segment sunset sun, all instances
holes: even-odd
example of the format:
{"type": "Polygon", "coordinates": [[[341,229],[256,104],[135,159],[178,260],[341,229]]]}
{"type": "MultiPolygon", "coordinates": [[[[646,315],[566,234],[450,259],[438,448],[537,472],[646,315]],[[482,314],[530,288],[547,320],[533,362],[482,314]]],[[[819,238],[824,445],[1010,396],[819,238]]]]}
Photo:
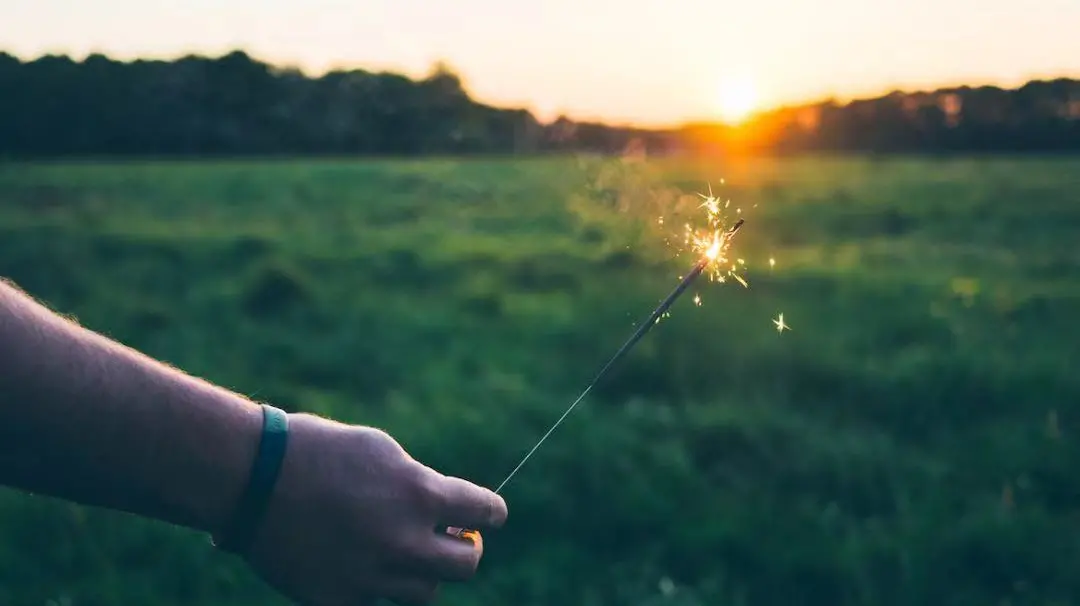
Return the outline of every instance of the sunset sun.
{"type": "Polygon", "coordinates": [[[759,100],[757,90],[752,80],[748,78],[734,78],[722,82],[718,90],[716,111],[719,118],[729,124],[737,124],[743,122],[758,108],[759,100]]]}

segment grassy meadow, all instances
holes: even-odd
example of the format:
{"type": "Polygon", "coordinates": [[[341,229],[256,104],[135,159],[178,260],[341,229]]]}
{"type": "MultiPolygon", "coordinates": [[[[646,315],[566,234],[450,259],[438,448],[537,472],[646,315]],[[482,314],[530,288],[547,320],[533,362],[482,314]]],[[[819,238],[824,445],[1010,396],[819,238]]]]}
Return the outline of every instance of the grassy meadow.
{"type": "MultiPolygon", "coordinates": [[[[529,160],[472,159],[0,164],[0,274],[83,324],[184,369],[264,401],[387,429],[417,458],[440,470],[494,487],[692,263],[663,243],[687,221],[700,222],[697,194],[710,186],[747,220],[732,249],[749,284],[699,282],[569,418],[503,492],[511,515],[504,530],[486,535],[487,553],[474,582],[446,588],[439,603],[458,605],[1052,605],[1080,600],[1080,322],[1080,158],[823,158],[642,162],[567,157],[529,160]],[[780,312],[792,330],[778,333],[772,322],[780,312]]],[[[0,493],[0,604],[7,606],[268,606],[283,603],[233,559],[211,549],[206,537],[146,520],[8,491],[0,493]]]]}

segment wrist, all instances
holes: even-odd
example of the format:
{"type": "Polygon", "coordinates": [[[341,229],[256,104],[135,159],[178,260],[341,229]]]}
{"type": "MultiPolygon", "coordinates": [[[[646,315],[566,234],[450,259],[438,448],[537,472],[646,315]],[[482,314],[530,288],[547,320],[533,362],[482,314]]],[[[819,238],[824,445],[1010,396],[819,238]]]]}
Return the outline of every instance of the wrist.
{"type": "Polygon", "coordinates": [[[184,508],[188,511],[191,522],[189,526],[196,530],[211,534],[219,532],[228,522],[247,483],[253,461],[256,455],[262,428],[262,412],[259,406],[234,394],[226,393],[224,402],[217,409],[221,415],[219,422],[204,434],[203,446],[195,456],[198,461],[196,466],[204,471],[194,490],[179,496],[186,501],[184,508]]]}
{"type": "Polygon", "coordinates": [[[288,445],[289,429],[289,415],[280,409],[263,403],[260,407],[261,415],[261,430],[256,452],[244,488],[231,512],[224,522],[212,536],[212,542],[221,549],[244,556],[250,548],[261,526],[274,491],[283,465],[288,445]]]}

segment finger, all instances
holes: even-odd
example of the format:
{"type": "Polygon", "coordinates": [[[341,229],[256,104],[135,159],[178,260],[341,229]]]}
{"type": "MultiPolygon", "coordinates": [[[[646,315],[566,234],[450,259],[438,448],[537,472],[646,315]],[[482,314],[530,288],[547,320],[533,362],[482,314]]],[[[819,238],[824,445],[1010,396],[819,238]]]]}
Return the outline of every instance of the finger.
{"type": "Polygon", "coordinates": [[[449,533],[445,527],[412,530],[402,536],[399,547],[385,554],[380,566],[383,575],[432,578],[441,581],[466,581],[475,574],[483,554],[483,544],[481,539],[460,538],[449,533]]]}
{"type": "Polygon", "coordinates": [[[505,501],[493,491],[457,477],[444,476],[439,485],[441,509],[438,513],[441,523],[454,526],[472,529],[484,527],[497,528],[504,524],[508,514],[505,501]]]}
{"type": "Polygon", "coordinates": [[[438,580],[414,576],[408,576],[391,574],[385,576],[378,584],[379,593],[400,606],[417,606],[430,603],[434,600],[438,592],[438,580]]]}
{"type": "Polygon", "coordinates": [[[457,538],[445,532],[433,529],[411,542],[413,546],[407,559],[401,558],[386,562],[386,573],[392,576],[418,576],[434,578],[443,581],[464,581],[470,579],[476,572],[483,552],[481,545],[468,539],[457,538]]]}
{"type": "Polygon", "coordinates": [[[446,533],[436,533],[431,554],[432,567],[443,580],[450,581],[465,581],[471,579],[475,574],[483,555],[483,544],[481,539],[462,538],[446,533]]]}

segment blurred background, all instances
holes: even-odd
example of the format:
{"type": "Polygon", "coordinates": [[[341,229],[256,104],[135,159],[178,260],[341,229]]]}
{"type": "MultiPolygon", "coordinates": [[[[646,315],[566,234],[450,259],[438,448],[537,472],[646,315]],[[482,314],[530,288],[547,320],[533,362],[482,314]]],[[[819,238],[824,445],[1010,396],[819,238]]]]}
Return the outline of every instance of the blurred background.
{"type": "MultiPolygon", "coordinates": [[[[485,558],[474,582],[447,588],[439,603],[461,605],[1060,605],[1080,602],[1080,379],[1073,367],[1080,354],[1080,82],[1080,4],[1072,0],[921,0],[904,3],[770,0],[741,4],[680,0],[423,3],[418,0],[209,2],[38,0],[0,3],[0,275],[83,324],[190,372],[275,405],[387,429],[421,462],[494,488],[694,261],[678,250],[685,224],[704,227],[700,195],[712,191],[745,225],[730,252],[746,284],[700,280],[542,447],[503,492],[511,512],[506,528],[487,536],[485,558]]],[[[266,606],[286,603],[199,534],[108,511],[3,490],[0,494],[0,606],[266,606]]]]}

